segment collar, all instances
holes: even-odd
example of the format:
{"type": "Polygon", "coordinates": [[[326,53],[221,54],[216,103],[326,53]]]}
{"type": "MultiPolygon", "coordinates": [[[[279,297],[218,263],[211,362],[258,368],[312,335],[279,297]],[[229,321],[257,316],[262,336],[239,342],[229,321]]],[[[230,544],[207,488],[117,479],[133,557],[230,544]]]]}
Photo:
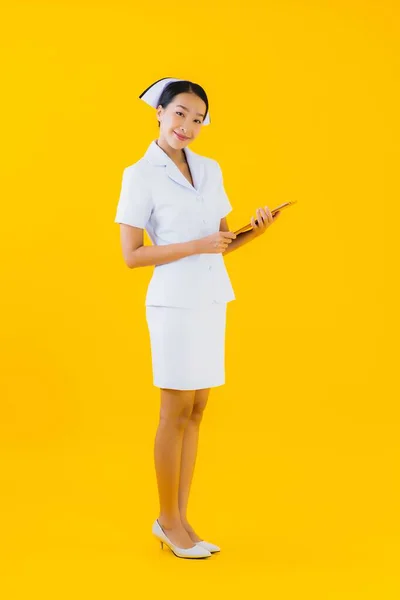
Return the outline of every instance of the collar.
{"type": "Polygon", "coordinates": [[[204,173],[204,162],[202,156],[194,152],[189,148],[187,147],[183,149],[185,153],[195,187],[192,186],[174,162],[158,145],[154,139],[150,144],[144,156],[145,159],[152,165],[158,167],[165,167],[167,175],[177,183],[193,191],[197,192],[200,190],[204,173]]]}

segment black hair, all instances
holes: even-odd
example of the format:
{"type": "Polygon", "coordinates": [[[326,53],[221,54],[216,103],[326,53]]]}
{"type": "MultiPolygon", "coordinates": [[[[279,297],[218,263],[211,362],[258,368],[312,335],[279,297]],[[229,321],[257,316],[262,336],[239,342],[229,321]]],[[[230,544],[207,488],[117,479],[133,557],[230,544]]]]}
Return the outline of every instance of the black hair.
{"type": "MultiPolygon", "coordinates": [[[[174,97],[182,93],[192,93],[198,96],[205,102],[206,106],[206,111],[202,121],[204,121],[207,115],[209,105],[207,96],[205,90],[199,85],[187,80],[182,81],[170,82],[164,89],[157,103],[157,107],[161,104],[162,108],[166,108],[172,101],[174,97]]],[[[158,121],[158,127],[160,127],[160,121],[158,121]]]]}

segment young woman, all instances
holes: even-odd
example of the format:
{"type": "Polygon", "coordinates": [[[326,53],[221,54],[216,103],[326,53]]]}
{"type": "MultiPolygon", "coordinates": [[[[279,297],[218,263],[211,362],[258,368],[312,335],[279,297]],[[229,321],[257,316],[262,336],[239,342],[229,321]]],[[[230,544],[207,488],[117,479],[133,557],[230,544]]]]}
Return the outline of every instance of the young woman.
{"type": "Polygon", "coordinates": [[[202,87],[189,81],[170,78],[165,78],[156,82],[139,97],[155,108],[160,130],[158,139],[152,141],[142,159],[124,169],[120,195],[115,222],[120,224],[122,249],[125,262],[131,268],[155,265],[146,298],[146,318],[150,337],[154,385],[161,389],[160,419],[155,439],[154,455],[160,506],[160,512],[152,527],[153,534],[181,558],[204,558],[221,549],[217,546],[202,539],[190,525],[187,515],[188,498],[195,465],[201,421],[211,388],[225,384],[225,332],[227,303],[236,298],[222,256],[262,234],[276,219],[267,207],[257,209],[258,226],[251,216],[252,230],[238,236],[230,232],[226,218],[232,208],[224,188],[221,168],[216,160],[194,153],[188,146],[200,135],[202,127],[210,123],[207,95],[202,87]],[[143,229],[148,232],[152,245],[143,245],[143,229]]]}

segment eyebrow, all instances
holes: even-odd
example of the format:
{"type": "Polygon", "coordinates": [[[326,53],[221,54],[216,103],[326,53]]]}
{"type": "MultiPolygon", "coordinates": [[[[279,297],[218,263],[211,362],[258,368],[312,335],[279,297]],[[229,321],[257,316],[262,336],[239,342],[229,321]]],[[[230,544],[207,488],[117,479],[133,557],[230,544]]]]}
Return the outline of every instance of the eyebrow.
{"type": "MultiPolygon", "coordinates": [[[[188,111],[189,110],[188,108],[183,106],[184,105],[176,105],[176,107],[180,107],[188,111]]],[[[196,113],[197,115],[203,117],[204,119],[204,114],[200,113],[196,113]]]]}

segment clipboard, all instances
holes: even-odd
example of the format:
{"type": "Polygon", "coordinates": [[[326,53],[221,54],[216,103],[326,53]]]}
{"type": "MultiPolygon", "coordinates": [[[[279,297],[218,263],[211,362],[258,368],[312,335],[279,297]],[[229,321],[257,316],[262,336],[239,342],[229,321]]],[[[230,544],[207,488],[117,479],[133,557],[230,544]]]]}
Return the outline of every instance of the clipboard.
{"type": "MultiPolygon", "coordinates": [[[[271,210],[272,215],[296,203],[297,203],[296,199],[295,201],[289,201],[282,204],[278,206],[271,210]]],[[[247,225],[234,232],[237,235],[253,229],[253,227],[251,223],[247,225]]],[[[258,225],[258,220],[255,220],[255,224],[258,225]]]]}

